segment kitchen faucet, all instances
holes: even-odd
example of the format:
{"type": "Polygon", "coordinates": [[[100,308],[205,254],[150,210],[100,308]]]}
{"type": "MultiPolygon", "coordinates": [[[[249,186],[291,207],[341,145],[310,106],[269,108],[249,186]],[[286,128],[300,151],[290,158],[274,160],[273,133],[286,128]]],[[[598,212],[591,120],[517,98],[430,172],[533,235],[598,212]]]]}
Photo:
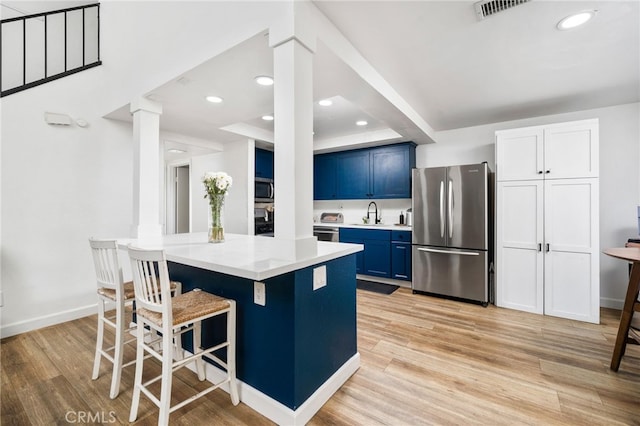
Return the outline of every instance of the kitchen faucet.
{"type": "Polygon", "coordinates": [[[373,201],[369,203],[367,210],[367,221],[369,221],[370,217],[370,208],[372,204],[374,205],[375,209],[375,222],[373,223],[377,224],[380,223],[380,219],[378,217],[378,211],[377,204],[373,201]]]}

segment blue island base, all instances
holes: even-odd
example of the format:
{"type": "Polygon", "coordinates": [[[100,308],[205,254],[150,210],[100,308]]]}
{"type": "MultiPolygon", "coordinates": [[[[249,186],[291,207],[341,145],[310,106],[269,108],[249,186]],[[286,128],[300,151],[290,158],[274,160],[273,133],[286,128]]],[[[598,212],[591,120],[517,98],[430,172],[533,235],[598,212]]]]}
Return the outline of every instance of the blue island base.
{"type": "MultiPolygon", "coordinates": [[[[305,424],[340,386],[358,369],[360,361],[357,350],[356,313],[356,270],[355,253],[343,257],[273,277],[265,280],[265,306],[254,303],[254,281],[169,261],[169,270],[171,278],[182,282],[184,292],[197,288],[235,300],[237,304],[237,377],[240,382],[240,396],[242,401],[278,424],[305,424]],[[326,286],[313,290],[313,271],[326,266],[326,286]]],[[[214,318],[203,324],[203,346],[214,344],[224,338],[225,318],[214,318]]],[[[219,370],[209,364],[207,375],[213,382],[219,370]]],[[[189,333],[183,336],[184,347],[191,352],[191,337],[189,333]]]]}

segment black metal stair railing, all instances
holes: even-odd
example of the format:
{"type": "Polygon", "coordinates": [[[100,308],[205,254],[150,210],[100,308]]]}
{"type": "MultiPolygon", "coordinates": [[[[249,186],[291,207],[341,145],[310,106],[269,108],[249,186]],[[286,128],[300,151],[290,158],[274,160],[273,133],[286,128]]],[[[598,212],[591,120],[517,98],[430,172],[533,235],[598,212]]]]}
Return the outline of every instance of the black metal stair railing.
{"type": "Polygon", "coordinates": [[[101,65],[100,54],[100,4],[86,5],[0,20],[0,98],[33,87],[91,68],[101,65]]]}

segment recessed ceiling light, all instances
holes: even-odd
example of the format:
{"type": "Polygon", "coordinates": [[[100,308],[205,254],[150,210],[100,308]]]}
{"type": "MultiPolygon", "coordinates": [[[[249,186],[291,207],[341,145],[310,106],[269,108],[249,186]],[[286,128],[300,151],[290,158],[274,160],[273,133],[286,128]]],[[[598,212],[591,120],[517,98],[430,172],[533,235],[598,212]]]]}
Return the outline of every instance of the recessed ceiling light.
{"type": "Polygon", "coordinates": [[[356,122],[356,125],[361,126],[365,126],[369,123],[368,122],[364,120],[360,120],[356,122]]]}
{"type": "Polygon", "coordinates": [[[168,149],[167,152],[172,153],[178,154],[185,153],[186,151],[179,149],[168,149]]]}
{"type": "Polygon", "coordinates": [[[270,86],[274,84],[274,81],[272,77],[266,76],[258,76],[254,78],[256,79],[254,80],[258,83],[257,84],[265,86],[270,86]]]}
{"type": "Polygon", "coordinates": [[[220,97],[216,96],[207,96],[206,99],[208,102],[215,103],[222,103],[223,101],[224,100],[220,97]]]}
{"type": "Polygon", "coordinates": [[[330,106],[334,103],[329,99],[323,99],[318,102],[319,105],[324,106],[330,106]]]}
{"type": "Polygon", "coordinates": [[[275,118],[271,115],[266,115],[262,116],[262,119],[266,121],[273,121],[274,119],[275,118]]]}
{"type": "Polygon", "coordinates": [[[588,10],[573,14],[568,16],[562,19],[557,25],[557,29],[562,30],[567,30],[575,28],[584,24],[596,16],[597,10],[588,10]]]}

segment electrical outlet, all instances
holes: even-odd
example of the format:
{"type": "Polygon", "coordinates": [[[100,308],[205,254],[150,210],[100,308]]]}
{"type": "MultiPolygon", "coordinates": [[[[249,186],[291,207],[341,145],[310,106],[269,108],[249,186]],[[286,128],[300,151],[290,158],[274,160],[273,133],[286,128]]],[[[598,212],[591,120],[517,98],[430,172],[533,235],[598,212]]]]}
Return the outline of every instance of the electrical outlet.
{"type": "Polygon", "coordinates": [[[325,265],[318,267],[313,270],[313,289],[314,291],[325,286],[326,286],[327,282],[326,273],[326,265],[325,265]]]}
{"type": "Polygon", "coordinates": [[[267,305],[266,304],[266,288],[265,283],[261,282],[258,282],[254,281],[254,303],[263,306],[267,305]]]}

